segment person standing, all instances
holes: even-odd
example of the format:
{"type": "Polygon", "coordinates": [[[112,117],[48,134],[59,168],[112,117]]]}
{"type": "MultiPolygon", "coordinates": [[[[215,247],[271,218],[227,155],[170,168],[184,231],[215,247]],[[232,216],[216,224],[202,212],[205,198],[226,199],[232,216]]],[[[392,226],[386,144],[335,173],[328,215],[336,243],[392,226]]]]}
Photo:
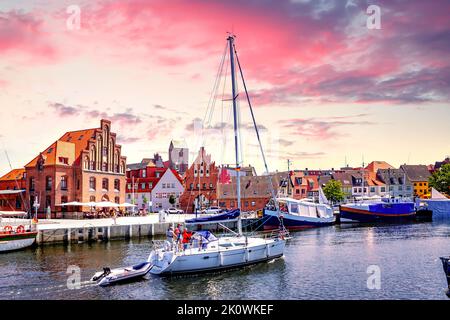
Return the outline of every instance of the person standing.
{"type": "Polygon", "coordinates": [[[168,231],[167,229],[166,236],[167,240],[170,244],[171,249],[173,245],[174,236],[174,232],[172,226],[169,226],[168,231]]]}

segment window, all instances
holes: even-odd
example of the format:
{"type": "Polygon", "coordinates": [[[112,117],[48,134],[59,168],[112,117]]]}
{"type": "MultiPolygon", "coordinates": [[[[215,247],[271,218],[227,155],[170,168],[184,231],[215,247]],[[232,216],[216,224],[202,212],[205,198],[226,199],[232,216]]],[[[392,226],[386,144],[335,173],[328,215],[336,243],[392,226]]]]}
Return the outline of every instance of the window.
{"type": "Polygon", "coordinates": [[[144,170],[146,169],[142,170],[141,175],[143,178],[146,178],[146,170],[144,170]]]}
{"type": "Polygon", "coordinates": [[[81,184],[80,179],[77,179],[77,190],[81,190],[80,189],[81,184]]]}
{"type": "Polygon", "coordinates": [[[47,176],[46,179],[46,191],[51,191],[52,189],[53,180],[51,176],[47,176]]]}
{"type": "Polygon", "coordinates": [[[209,187],[210,185],[210,189],[213,189],[213,183],[210,183],[209,187]]]}
{"type": "Polygon", "coordinates": [[[175,188],[175,184],[173,182],[171,185],[171,188],[175,188]]]}
{"type": "Polygon", "coordinates": [[[198,183],[197,182],[196,188],[199,189],[200,188],[200,184],[198,183]]]}
{"type": "Polygon", "coordinates": [[[21,209],[21,199],[20,197],[16,197],[16,209],[21,209]]]}
{"type": "Polygon", "coordinates": [[[115,203],[118,204],[120,203],[120,197],[115,197],[115,203]]]}
{"type": "Polygon", "coordinates": [[[419,186],[422,186],[422,183],[419,183],[419,186]]]}
{"type": "Polygon", "coordinates": [[[96,178],[94,177],[90,177],[89,184],[90,190],[92,191],[96,190],[96,178]]]}
{"type": "Polygon", "coordinates": [[[399,191],[402,191],[403,189],[402,185],[401,187],[400,185],[398,188],[399,191]]]}
{"type": "Polygon", "coordinates": [[[389,186],[389,191],[393,191],[393,186],[389,186]]]}
{"type": "Polygon", "coordinates": [[[256,204],[256,202],[254,201],[253,202],[252,200],[251,205],[253,208],[256,204]]]}
{"type": "Polygon", "coordinates": [[[249,203],[248,201],[245,201],[244,204],[245,207],[248,207],[249,203]]]}
{"type": "Polygon", "coordinates": [[[203,189],[206,189],[207,188],[207,184],[205,183],[203,183],[203,189]]]}
{"type": "Polygon", "coordinates": [[[163,190],[164,189],[166,188],[166,184],[164,182],[162,185],[163,190]]]}
{"type": "Polygon", "coordinates": [[[159,178],[160,176],[160,172],[156,172],[156,178],[159,178]]]}
{"type": "Polygon", "coordinates": [[[45,205],[46,208],[51,207],[51,196],[46,196],[46,207],[45,205]]]}
{"type": "Polygon", "coordinates": [[[361,193],[362,192],[362,188],[358,188],[358,192],[361,193]]]}
{"type": "Polygon", "coordinates": [[[373,192],[371,193],[375,192],[375,187],[370,187],[370,192],[373,192]]]}
{"type": "Polygon", "coordinates": [[[104,162],[102,164],[102,171],[107,171],[107,164],[108,163],[104,162]]]}
{"type": "Polygon", "coordinates": [[[102,181],[102,189],[104,190],[108,190],[109,188],[109,182],[107,178],[104,178],[102,181]]]}
{"type": "MultiPolygon", "coordinates": [[[[114,183],[114,187],[115,191],[120,191],[120,181],[119,179],[115,179],[114,183]]],[[[145,184],[144,185],[145,187],[145,184]]]]}
{"type": "Polygon", "coordinates": [[[385,190],[385,187],[381,187],[381,192],[385,192],[386,188],[385,190]]]}
{"type": "Polygon", "coordinates": [[[146,183],[141,183],[141,189],[145,189],[146,185],[146,183]]]}
{"type": "Polygon", "coordinates": [[[104,158],[105,157],[108,155],[108,149],[105,145],[102,150],[102,154],[104,158]]]}
{"type": "Polygon", "coordinates": [[[62,176],[61,179],[61,190],[65,191],[66,190],[68,189],[68,180],[67,176],[62,176]]]}
{"type": "Polygon", "coordinates": [[[411,186],[407,186],[406,189],[407,191],[411,191],[411,186]]]}
{"type": "Polygon", "coordinates": [[[34,177],[30,177],[29,183],[30,185],[29,189],[31,190],[29,191],[35,191],[35,179],[34,177]]]}
{"type": "Polygon", "coordinates": [[[66,157],[59,157],[59,161],[60,163],[68,165],[68,158],[66,157]]]}
{"type": "Polygon", "coordinates": [[[90,202],[95,202],[96,200],[95,196],[90,196],[90,202]]]}
{"type": "Polygon", "coordinates": [[[193,190],[193,183],[191,183],[190,186],[190,190],[193,190]]]}
{"type": "Polygon", "coordinates": [[[150,190],[153,186],[153,183],[151,181],[149,184],[149,185],[150,190]]]}

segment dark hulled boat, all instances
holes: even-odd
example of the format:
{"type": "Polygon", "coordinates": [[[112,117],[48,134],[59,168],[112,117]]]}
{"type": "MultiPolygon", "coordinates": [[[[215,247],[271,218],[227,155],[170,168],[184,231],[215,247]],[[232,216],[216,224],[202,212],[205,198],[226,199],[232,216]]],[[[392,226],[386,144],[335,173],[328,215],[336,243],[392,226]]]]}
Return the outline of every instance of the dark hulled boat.
{"type": "Polygon", "coordinates": [[[446,277],[448,288],[446,292],[446,294],[450,299],[450,257],[440,257],[440,258],[442,262],[444,271],[446,275],[446,277]]]}

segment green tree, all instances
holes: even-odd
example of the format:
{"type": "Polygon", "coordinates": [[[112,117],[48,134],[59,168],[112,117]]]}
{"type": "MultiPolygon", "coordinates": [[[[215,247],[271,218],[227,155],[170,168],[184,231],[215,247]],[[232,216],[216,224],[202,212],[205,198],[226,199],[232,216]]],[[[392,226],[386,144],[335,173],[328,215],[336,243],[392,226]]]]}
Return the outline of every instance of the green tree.
{"type": "Polygon", "coordinates": [[[443,165],[440,169],[440,170],[435,171],[429,178],[429,186],[434,188],[438,191],[445,194],[450,195],[450,163],[443,165]]]}
{"type": "Polygon", "coordinates": [[[334,203],[342,201],[345,199],[345,194],[342,190],[342,185],[340,181],[336,180],[329,180],[329,182],[323,187],[323,191],[328,200],[332,203],[334,203]]]}
{"type": "Polygon", "coordinates": [[[169,203],[173,206],[175,205],[176,201],[176,199],[174,195],[170,195],[169,199],[169,203]]]}

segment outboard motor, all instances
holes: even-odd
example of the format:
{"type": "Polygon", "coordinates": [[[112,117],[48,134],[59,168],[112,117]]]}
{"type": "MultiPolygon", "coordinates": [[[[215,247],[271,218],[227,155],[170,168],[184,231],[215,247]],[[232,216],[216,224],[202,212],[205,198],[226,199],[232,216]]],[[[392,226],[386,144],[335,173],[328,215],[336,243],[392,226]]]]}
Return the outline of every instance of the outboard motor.
{"type": "Polygon", "coordinates": [[[450,299],[450,257],[440,257],[441,260],[443,264],[443,268],[446,275],[447,282],[448,286],[448,290],[447,290],[446,294],[450,299]]]}
{"type": "Polygon", "coordinates": [[[98,276],[94,276],[92,279],[93,281],[97,281],[105,277],[111,273],[111,269],[109,267],[105,267],[104,269],[103,267],[103,273],[98,276]]]}

